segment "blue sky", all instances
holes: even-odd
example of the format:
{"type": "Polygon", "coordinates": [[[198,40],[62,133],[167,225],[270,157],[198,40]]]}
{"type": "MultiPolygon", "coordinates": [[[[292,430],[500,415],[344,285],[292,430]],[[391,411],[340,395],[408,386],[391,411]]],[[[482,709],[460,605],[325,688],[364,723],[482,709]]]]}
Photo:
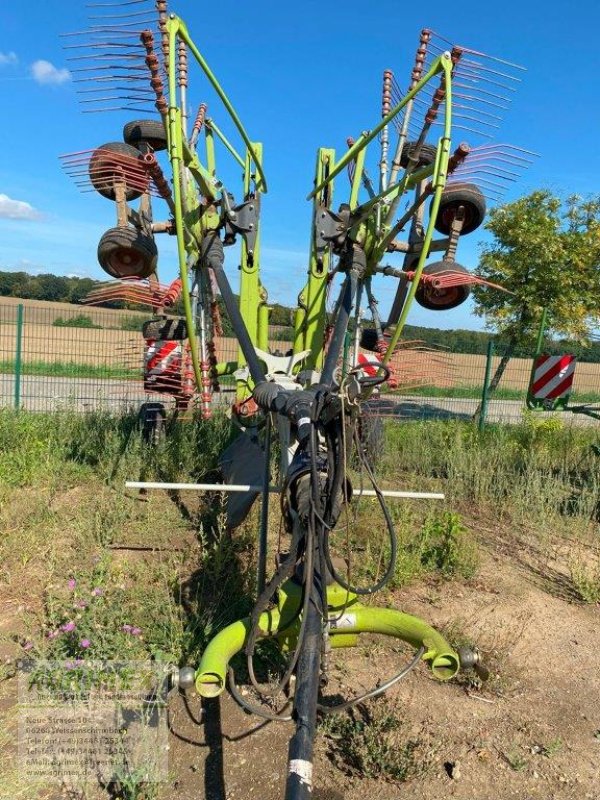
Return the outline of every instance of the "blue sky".
{"type": "MultiPolygon", "coordinates": [[[[600,6],[588,0],[577,3],[577,11],[566,13],[565,4],[508,0],[501,4],[478,4],[470,14],[452,3],[406,4],[383,0],[376,4],[306,0],[301,5],[264,2],[229,4],[225,12],[220,4],[183,0],[170,6],[186,21],[195,40],[230,95],[253,138],[264,143],[269,192],[264,201],[262,238],[264,279],[272,300],[293,304],[304,281],[311,205],[304,199],[311,187],[316,148],[327,145],[343,153],[346,138],[374,125],[380,113],[381,70],[392,68],[401,86],[407,83],[421,27],[430,27],[455,42],[524,65],[527,69],[496,140],[513,143],[540,154],[538,159],[506,196],[507,200],[541,186],[561,194],[597,192],[600,167],[596,89],[597,55],[589,35],[600,23],[600,6]]],[[[81,194],[61,170],[57,156],[121,139],[121,125],[139,113],[82,114],[60,34],[87,27],[85,0],[50,0],[43,4],[6,4],[0,41],[0,79],[4,100],[3,148],[0,152],[0,269],[105,277],[96,261],[96,244],[105,229],[115,224],[113,203],[93,194],[81,194]]],[[[483,326],[467,305],[442,315],[414,308],[410,322],[446,328],[483,326]]],[[[191,73],[191,106],[208,99],[211,114],[229,134],[226,118],[198,73],[191,73]]],[[[486,237],[480,230],[461,241],[458,260],[468,267],[476,266],[478,245],[486,237]]],[[[161,241],[161,279],[167,281],[176,275],[172,242],[161,241]]],[[[384,313],[396,286],[389,278],[377,287],[384,313]]],[[[344,178],[338,182],[336,200],[346,199],[347,184],[344,178]]],[[[236,171],[223,168],[226,179],[236,171]]]]}

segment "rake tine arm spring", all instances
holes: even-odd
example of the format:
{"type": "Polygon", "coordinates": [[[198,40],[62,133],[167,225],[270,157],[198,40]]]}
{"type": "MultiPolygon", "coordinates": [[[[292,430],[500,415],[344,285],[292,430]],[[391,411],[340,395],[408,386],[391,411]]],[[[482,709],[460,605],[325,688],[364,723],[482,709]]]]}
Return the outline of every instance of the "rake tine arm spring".
{"type": "MultiPolygon", "coordinates": [[[[401,168],[401,160],[403,147],[408,133],[408,128],[414,102],[410,101],[405,111],[402,126],[398,138],[396,149],[392,163],[390,178],[390,183],[395,183],[401,168]]],[[[427,29],[422,29],[420,37],[419,46],[416,53],[415,62],[412,73],[411,80],[410,89],[414,88],[422,78],[429,43],[431,36],[431,32],[427,29]]],[[[388,216],[388,220],[392,218],[388,216]]]]}
{"type": "Polygon", "coordinates": [[[160,196],[167,202],[172,213],[174,210],[171,187],[165,177],[154,153],[147,153],[142,156],[143,164],[154,183],[160,196]]]}
{"type": "MultiPolygon", "coordinates": [[[[387,125],[382,129],[380,138],[381,144],[381,154],[379,166],[380,170],[380,179],[379,190],[383,191],[387,186],[388,159],[389,139],[389,130],[387,125]]],[[[392,83],[393,73],[389,70],[385,70],[383,74],[382,101],[382,117],[385,118],[389,113],[391,109],[392,83]]]]}
{"type": "Polygon", "coordinates": [[[156,8],[158,15],[158,23],[161,39],[161,45],[163,56],[163,61],[165,70],[168,70],[169,56],[169,35],[167,29],[167,0],[156,0],[156,8]]]}
{"type": "Polygon", "coordinates": [[[154,37],[151,31],[147,30],[142,32],[141,39],[147,53],[145,61],[151,75],[150,84],[156,95],[156,108],[165,122],[168,112],[168,104],[164,94],[164,87],[160,72],[159,62],[154,50],[154,37]]]}
{"type": "Polygon", "coordinates": [[[207,108],[207,104],[203,102],[200,105],[195,119],[190,138],[190,147],[195,148],[197,144],[198,138],[202,130],[205,121],[207,108]]]}

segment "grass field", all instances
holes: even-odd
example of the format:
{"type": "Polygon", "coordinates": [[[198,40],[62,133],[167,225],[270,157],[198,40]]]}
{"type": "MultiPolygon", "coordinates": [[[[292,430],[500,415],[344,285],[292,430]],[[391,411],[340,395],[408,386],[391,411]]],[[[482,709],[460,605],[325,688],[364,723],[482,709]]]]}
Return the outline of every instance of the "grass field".
{"type": "MultiPolygon", "coordinates": [[[[141,365],[137,370],[117,365],[103,365],[81,364],[70,362],[55,362],[34,361],[21,363],[21,375],[75,378],[84,378],[104,380],[109,379],[140,380],[142,372],[141,365]]],[[[0,374],[14,374],[16,365],[14,361],[0,361],[0,374]]]]}

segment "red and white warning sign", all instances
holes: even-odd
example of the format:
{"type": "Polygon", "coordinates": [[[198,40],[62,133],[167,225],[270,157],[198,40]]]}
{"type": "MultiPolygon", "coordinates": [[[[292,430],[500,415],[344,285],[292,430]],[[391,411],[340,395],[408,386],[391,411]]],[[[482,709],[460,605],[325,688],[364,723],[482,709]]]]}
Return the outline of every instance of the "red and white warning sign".
{"type": "Polygon", "coordinates": [[[176,394],[180,391],[182,382],[182,361],[183,349],[181,341],[171,340],[149,340],[145,340],[146,346],[144,356],[144,389],[151,391],[166,392],[176,394]]]}
{"type": "Polygon", "coordinates": [[[539,355],[535,361],[532,382],[530,389],[529,396],[538,400],[553,400],[567,396],[571,393],[576,363],[576,357],[572,355],[561,355],[557,356],[545,355],[539,355]]]}
{"type": "Polygon", "coordinates": [[[358,358],[358,366],[360,366],[361,370],[365,375],[373,377],[377,376],[379,372],[379,367],[377,366],[381,363],[381,359],[376,353],[370,353],[367,355],[363,353],[359,353],[358,358]]]}

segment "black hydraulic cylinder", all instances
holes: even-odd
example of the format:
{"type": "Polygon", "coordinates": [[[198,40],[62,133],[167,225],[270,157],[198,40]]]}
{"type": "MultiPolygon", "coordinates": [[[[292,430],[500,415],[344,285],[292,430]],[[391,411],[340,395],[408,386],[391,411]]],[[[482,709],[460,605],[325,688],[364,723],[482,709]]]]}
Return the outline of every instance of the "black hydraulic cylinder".
{"type": "Polygon", "coordinates": [[[214,233],[206,235],[202,242],[202,258],[208,267],[212,268],[229,318],[250,372],[253,382],[257,384],[265,381],[265,375],[260,361],[256,353],[227,277],[223,267],[224,263],[224,256],[223,245],[218,235],[214,233]]]}
{"type": "Polygon", "coordinates": [[[320,382],[322,386],[331,387],[334,381],[334,376],[342,350],[357,290],[357,274],[354,270],[350,270],[345,279],[342,289],[341,301],[338,312],[332,336],[329,345],[320,382]]]}

